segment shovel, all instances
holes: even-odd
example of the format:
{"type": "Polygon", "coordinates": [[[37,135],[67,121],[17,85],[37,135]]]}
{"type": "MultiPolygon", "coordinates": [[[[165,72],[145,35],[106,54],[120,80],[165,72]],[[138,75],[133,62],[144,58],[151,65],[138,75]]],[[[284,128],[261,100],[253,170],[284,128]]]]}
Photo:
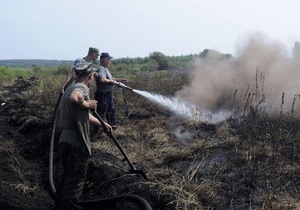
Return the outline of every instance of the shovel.
{"type": "Polygon", "coordinates": [[[147,177],[144,171],[142,170],[137,170],[130,160],[129,159],[125,152],[118,141],[115,137],[112,132],[110,132],[108,128],[106,126],[104,121],[99,115],[96,110],[92,110],[92,112],[94,115],[100,122],[104,129],[104,131],[114,142],[124,157],[125,159],[128,163],[130,167],[130,171],[131,173],[140,174],[146,181],[147,179],[147,177]]]}

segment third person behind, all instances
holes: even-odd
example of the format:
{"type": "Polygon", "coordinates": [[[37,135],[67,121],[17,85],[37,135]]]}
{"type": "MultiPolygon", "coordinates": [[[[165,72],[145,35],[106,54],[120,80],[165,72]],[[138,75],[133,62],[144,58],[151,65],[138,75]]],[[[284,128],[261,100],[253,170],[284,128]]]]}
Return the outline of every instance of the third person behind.
{"type": "Polygon", "coordinates": [[[63,94],[67,86],[71,84],[74,81],[75,77],[75,71],[74,67],[75,67],[77,63],[88,63],[92,61],[96,61],[97,60],[99,56],[99,52],[98,48],[92,47],[90,47],[88,51],[88,55],[82,58],[78,58],[73,62],[73,66],[71,70],[67,76],[61,88],[61,91],[63,94]]]}

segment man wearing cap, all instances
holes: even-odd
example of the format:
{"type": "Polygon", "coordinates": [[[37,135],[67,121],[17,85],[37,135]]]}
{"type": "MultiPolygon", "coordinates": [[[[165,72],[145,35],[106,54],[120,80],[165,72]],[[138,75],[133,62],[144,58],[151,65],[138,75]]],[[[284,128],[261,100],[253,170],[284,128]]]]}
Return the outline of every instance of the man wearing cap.
{"type": "MultiPolygon", "coordinates": [[[[89,88],[93,81],[96,68],[93,68],[91,63],[85,62],[78,62],[74,67],[76,78],[75,84],[72,85],[67,88],[62,96],[60,104],[60,123],[63,130],[60,139],[59,145],[62,153],[63,173],[61,183],[56,193],[57,201],[55,205],[55,209],[74,209],[77,201],[81,195],[86,177],[86,173],[88,164],[87,160],[91,154],[90,129],[89,122],[96,126],[101,126],[101,124],[90,112],[91,108],[93,110],[97,108],[97,100],[90,100],[89,95],[89,88]]],[[[112,127],[108,124],[105,125],[111,133],[112,127]]]]}
{"type": "MultiPolygon", "coordinates": [[[[97,110],[99,114],[103,119],[105,118],[112,127],[114,129],[118,128],[117,127],[117,122],[116,117],[115,106],[112,93],[114,89],[114,85],[117,85],[118,82],[123,82],[127,80],[124,78],[114,78],[111,74],[107,67],[108,67],[112,58],[107,52],[102,52],[100,58],[100,64],[96,71],[98,75],[95,79],[96,83],[95,100],[99,101],[98,102],[97,110]]],[[[96,126],[95,131],[96,133],[98,130],[96,126]]]]}
{"type": "Polygon", "coordinates": [[[88,62],[88,63],[92,61],[96,61],[98,59],[99,55],[99,50],[97,48],[91,47],[90,46],[87,56],[82,58],[78,58],[73,62],[73,66],[70,72],[64,82],[61,89],[62,94],[66,88],[67,85],[73,81],[75,77],[75,73],[74,68],[77,63],[82,62],[88,62]]]}

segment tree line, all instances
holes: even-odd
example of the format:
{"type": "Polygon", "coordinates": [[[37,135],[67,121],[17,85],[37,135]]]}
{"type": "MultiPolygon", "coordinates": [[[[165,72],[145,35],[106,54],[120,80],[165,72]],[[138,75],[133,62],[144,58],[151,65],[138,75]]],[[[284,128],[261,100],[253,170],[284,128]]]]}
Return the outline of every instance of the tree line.
{"type": "MultiPolygon", "coordinates": [[[[205,58],[209,52],[213,51],[215,53],[219,54],[221,58],[227,59],[231,57],[231,54],[223,54],[213,50],[205,49],[201,53],[197,54],[193,54],[176,56],[169,56],[165,55],[161,52],[156,51],[149,54],[149,56],[144,57],[128,58],[120,58],[112,59],[110,67],[111,70],[120,71],[145,71],[162,70],[183,69],[187,68],[191,65],[193,60],[198,57],[205,58]]],[[[48,67],[67,66],[65,65],[71,66],[73,62],[72,60],[56,60],[34,59],[13,59],[9,60],[0,60],[0,66],[15,67],[31,67],[35,69],[39,69],[42,67],[48,67]]],[[[94,65],[99,65],[99,60],[94,62],[94,65]]]]}
{"type": "Polygon", "coordinates": [[[112,64],[110,68],[117,71],[119,70],[140,71],[163,70],[183,69],[187,68],[191,65],[193,60],[197,58],[205,58],[210,51],[216,54],[222,59],[228,59],[233,56],[230,54],[223,54],[214,50],[206,49],[201,52],[202,53],[197,54],[193,54],[177,56],[167,56],[160,52],[153,52],[149,54],[149,56],[142,58],[127,58],[113,59],[111,64],[112,64]]]}
{"type": "Polygon", "coordinates": [[[61,65],[62,63],[66,63],[71,65],[74,62],[70,60],[56,60],[38,59],[8,59],[6,60],[0,60],[0,66],[15,67],[37,67],[35,66],[44,67],[51,67],[61,65]]]}

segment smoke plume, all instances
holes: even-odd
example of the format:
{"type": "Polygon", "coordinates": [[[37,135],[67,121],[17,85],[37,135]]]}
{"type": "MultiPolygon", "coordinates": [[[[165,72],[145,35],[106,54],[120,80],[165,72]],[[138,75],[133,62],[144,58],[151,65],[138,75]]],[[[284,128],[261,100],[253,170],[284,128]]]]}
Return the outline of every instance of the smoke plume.
{"type": "Polygon", "coordinates": [[[237,105],[241,107],[245,105],[248,96],[251,95],[251,104],[259,103],[267,108],[271,113],[282,106],[284,112],[291,111],[293,104],[294,96],[295,98],[295,111],[298,112],[300,102],[298,94],[300,94],[300,85],[299,81],[300,75],[300,45],[296,41],[292,57],[288,55],[288,51],[280,42],[271,40],[260,34],[256,34],[246,39],[243,44],[237,47],[236,56],[228,59],[223,56],[218,52],[210,50],[205,58],[199,58],[194,61],[194,68],[190,75],[190,84],[177,93],[177,97],[190,102],[196,106],[213,111],[226,108],[230,109],[237,105]]]}

